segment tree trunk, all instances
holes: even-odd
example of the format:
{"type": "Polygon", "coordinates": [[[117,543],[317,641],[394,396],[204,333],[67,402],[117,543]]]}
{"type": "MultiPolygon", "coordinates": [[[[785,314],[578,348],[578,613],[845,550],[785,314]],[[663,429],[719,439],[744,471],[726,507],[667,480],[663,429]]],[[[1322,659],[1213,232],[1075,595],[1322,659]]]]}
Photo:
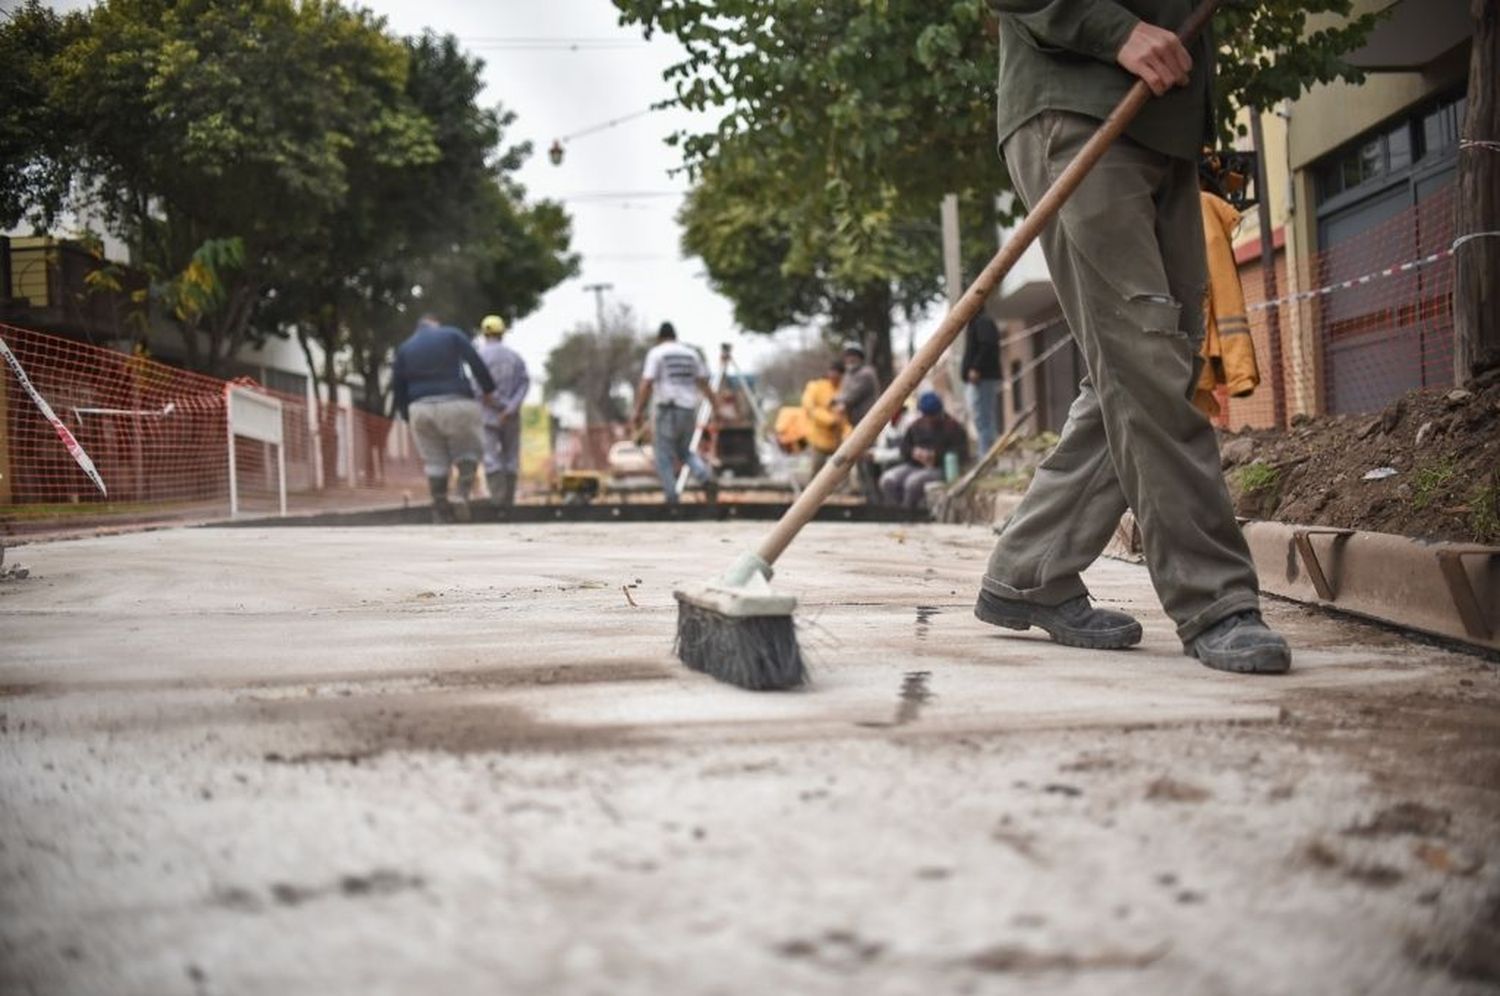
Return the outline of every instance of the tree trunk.
{"type": "Polygon", "coordinates": [[[313,415],[318,439],[324,488],[334,487],[337,481],[338,453],[337,419],[338,413],[338,382],[334,357],[328,350],[325,331],[321,323],[316,327],[316,335],[326,355],[321,376],[312,354],[306,326],[299,324],[297,328],[297,338],[302,349],[308,370],[313,379],[312,392],[315,408],[313,415]]]}
{"type": "Polygon", "coordinates": [[[207,369],[202,359],[200,342],[198,329],[196,324],[177,319],[174,323],[185,348],[187,365],[189,369],[197,372],[212,374],[211,370],[207,369]]]}
{"type": "MultiPolygon", "coordinates": [[[[337,480],[338,454],[339,379],[337,374],[335,350],[329,347],[337,344],[337,319],[331,321],[331,327],[320,324],[320,338],[324,353],[323,381],[327,399],[321,407],[320,429],[322,433],[322,455],[325,485],[331,486],[337,480]]],[[[350,448],[350,476],[354,476],[352,439],[348,441],[350,448]]]]}
{"type": "Polygon", "coordinates": [[[891,337],[892,323],[892,297],[890,285],[885,282],[873,286],[869,292],[863,309],[864,337],[869,360],[875,368],[882,385],[888,385],[894,377],[894,361],[891,337]]]}
{"type": "Polygon", "coordinates": [[[226,369],[236,357],[238,350],[245,340],[254,297],[254,289],[247,284],[241,284],[232,291],[218,320],[214,322],[213,344],[215,372],[226,369]]]}
{"type": "Polygon", "coordinates": [[[367,482],[374,484],[384,484],[384,459],[386,444],[393,422],[386,418],[386,393],[379,384],[383,364],[381,359],[368,354],[362,368],[365,390],[363,410],[382,418],[366,420],[366,437],[364,451],[365,473],[367,482]]]}
{"type": "MultiPolygon", "coordinates": [[[[1461,243],[1456,249],[1454,295],[1455,329],[1455,376],[1459,382],[1500,365],[1500,238],[1493,234],[1500,229],[1500,146],[1471,144],[1460,149],[1458,227],[1459,236],[1486,232],[1461,243]]],[[[1466,117],[1461,135],[1468,142],[1500,143],[1500,97],[1495,86],[1500,68],[1500,0],[1470,0],[1475,29],[1472,43],[1466,117]]]]}

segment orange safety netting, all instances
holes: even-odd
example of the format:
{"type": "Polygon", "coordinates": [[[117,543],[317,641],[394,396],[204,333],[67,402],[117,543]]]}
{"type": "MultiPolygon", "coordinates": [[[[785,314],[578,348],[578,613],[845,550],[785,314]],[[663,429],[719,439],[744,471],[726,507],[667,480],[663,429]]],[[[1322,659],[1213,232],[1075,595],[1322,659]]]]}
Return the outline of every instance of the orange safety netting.
{"type": "MultiPolygon", "coordinates": [[[[44,518],[60,506],[96,506],[98,511],[127,513],[180,505],[227,505],[229,488],[226,395],[229,382],[176,368],[152,360],[8,325],[0,325],[0,336],[37,391],[91,459],[109,492],[103,495],[72,456],[8,364],[0,363],[0,517],[44,518]]],[[[387,487],[421,479],[420,465],[403,424],[347,406],[313,405],[308,399],[242,381],[235,383],[280,401],[288,488],[293,494],[387,487]]],[[[274,446],[240,438],[235,447],[239,492],[250,508],[268,507],[265,501],[277,493],[277,470],[274,446]]]]}
{"type": "Polygon", "coordinates": [[[1325,233],[1339,241],[1291,267],[1297,282],[1289,285],[1285,252],[1277,254],[1277,299],[1266,302],[1258,257],[1239,268],[1262,380],[1258,389],[1247,398],[1221,398],[1220,423],[1231,428],[1274,426],[1277,402],[1271,345],[1272,325],[1279,325],[1283,419],[1298,414],[1353,414],[1377,411],[1410,389],[1450,386],[1455,382],[1453,292],[1456,184],[1448,184],[1411,206],[1362,231],[1325,233]]]}
{"type": "MultiPolygon", "coordinates": [[[[1257,249],[1239,253],[1239,271],[1261,381],[1251,395],[1230,398],[1221,386],[1215,423],[1230,429],[1270,427],[1298,415],[1361,414],[1380,410],[1411,389],[1452,387],[1459,378],[1454,369],[1454,258],[1455,250],[1456,184],[1450,183],[1425,192],[1415,205],[1383,214],[1368,212],[1376,223],[1362,223],[1358,214],[1322,228],[1326,248],[1303,259],[1289,258],[1278,237],[1275,258],[1276,294],[1268,302],[1257,249]],[[1272,334],[1279,336],[1279,376],[1273,361],[1272,334]]],[[[1041,384],[1055,391],[1075,383],[1083,368],[1060,316],[1008,333],[1005,340],[1020,369],[1009,373],[1013,395],[1029,397],[1041,384]]],[[[1058,429],[1065,404],[1050,414],[1049,428],[1058,429]]]]}

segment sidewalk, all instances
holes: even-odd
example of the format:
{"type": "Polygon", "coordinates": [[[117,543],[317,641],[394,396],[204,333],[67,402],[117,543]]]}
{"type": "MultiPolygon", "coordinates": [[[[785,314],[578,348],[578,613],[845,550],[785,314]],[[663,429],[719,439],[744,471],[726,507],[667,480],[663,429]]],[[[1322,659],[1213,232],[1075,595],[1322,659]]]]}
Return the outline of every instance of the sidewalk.
{"type": "Polygon", "coordinates": [[[1098,599],[1141,615],[1147,638],[1130,653],[1083,652],[982,626],[969,611],[991,536],[977,527],[814,524],[779,564],[777,583],[796,593],[815,684],[803,693],[753,696],[685,671],[670,658],[674,584],[711,575],[760,533],[753,523],[423,528],[172,530],[17,548],[32,578],[0,585],[0,881],[0,989],[37,992],[1062,993],[1480,993],[1500,980],[1500,674],[1494,665],[1276,601],[1266,608],[1298,653],[1292,676],[1255,680],[1210,672],[1183,655],[1140,567],[1103,561],[1088,577],[1098,599]]]}

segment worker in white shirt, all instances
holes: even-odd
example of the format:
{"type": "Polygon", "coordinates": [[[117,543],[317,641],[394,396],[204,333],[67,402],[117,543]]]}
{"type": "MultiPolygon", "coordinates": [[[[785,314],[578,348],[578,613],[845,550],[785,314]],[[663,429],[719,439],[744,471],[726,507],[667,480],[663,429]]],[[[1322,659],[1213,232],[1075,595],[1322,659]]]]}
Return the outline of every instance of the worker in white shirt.
{"type": "Polygon", "coordinates": [[[700,455],[692,451],[691,442],[700,398],[711,397],[708,372],[700,353],[679,342],[671,322],[663,322],[658,331],[657,343],[647,354],[635,401],[632,423],[637,434],[643,425],[646,405],[654,401],[653,440],[656,467],[667,504],[679,501],[675,481],[678,464],[685,464],[704,488],[709,502],[717,499],[717,485],[711,469],[700,455]]]}

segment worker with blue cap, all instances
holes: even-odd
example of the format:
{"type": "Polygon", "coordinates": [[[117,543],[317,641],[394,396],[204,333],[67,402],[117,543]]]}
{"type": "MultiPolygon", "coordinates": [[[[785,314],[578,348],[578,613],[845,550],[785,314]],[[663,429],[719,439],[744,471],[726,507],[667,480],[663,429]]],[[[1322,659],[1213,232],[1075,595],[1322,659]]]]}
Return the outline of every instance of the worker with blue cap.
{"type": "Polygon", "coordinates": [[[945,465],[951,463],[961,464],[968,459],[969,436],[963,425],[946,413],[940,395],[929,389],[920,395],[918,401],[919,416],[907,429],[901,443],[901,462],[885,471],[879,482],[883,496],[888,503],[914,509],[924,507],[927,484],[945,480],[945,465]]]}

